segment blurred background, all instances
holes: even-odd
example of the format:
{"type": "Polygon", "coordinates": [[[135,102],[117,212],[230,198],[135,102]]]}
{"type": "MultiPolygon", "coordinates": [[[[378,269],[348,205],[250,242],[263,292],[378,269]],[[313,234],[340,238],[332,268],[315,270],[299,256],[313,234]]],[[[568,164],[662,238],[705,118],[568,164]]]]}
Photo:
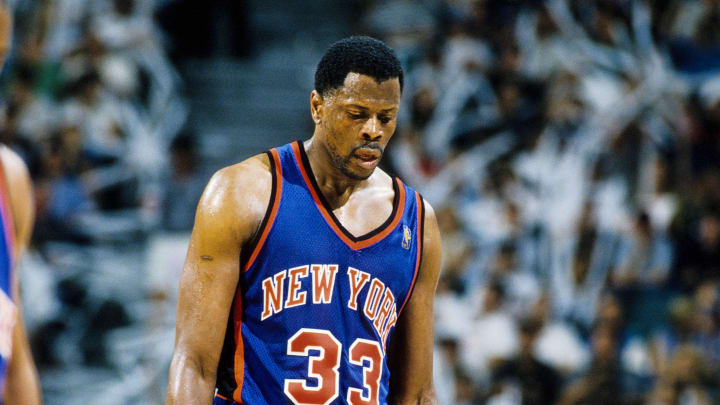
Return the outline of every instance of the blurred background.
{"type": "Polygon", "coordinates": [[[349,34],[371,34],[395,47],[407,73],[399,126],[382,164],[421,192],[436,210],[443,237],[443,270],[436,298],[435,382],[441,404],[595,404],[710,405],[720,401],[720,0],[391,0],[387,1],[191,0],[9,0],[15,15],[15,43],[1,80],[0,140],[21,154],[32,171],[38,212],[32,248],[22,261],[23,302],[46,404],[163,404],[173,343],[176,290],[198,197],[213,171],[288,141],[310,137],[312,129],[308,106],[315,65],[329,44],[349,34]]]}

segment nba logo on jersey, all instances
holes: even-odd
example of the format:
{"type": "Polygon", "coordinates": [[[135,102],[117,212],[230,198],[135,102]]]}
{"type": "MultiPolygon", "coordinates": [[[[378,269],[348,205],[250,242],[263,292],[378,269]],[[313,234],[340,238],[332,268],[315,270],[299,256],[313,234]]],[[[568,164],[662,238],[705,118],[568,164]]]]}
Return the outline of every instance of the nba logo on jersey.
{"type": "Polygon", "coordinates": [[[412,239],[412,235],[411,230],[407,227],[409,226],[404,226],[402,245],[403,249],[409,250],[411,246],[412,239]]]}

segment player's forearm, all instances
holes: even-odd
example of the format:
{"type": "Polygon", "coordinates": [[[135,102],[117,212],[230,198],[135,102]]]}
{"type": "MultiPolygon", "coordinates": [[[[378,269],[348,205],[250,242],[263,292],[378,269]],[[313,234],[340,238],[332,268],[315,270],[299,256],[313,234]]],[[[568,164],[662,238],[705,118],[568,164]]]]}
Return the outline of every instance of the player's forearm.
{"type": "Polygon", "coordinates": [[[207,405],[212,403],[216,381],[216,370],[212,370],[208,367],[203,367],[199,361],[192,359],[188,356],[176,353],[171,363],[169,378],[168,390],[166,398],[166,405],[207,405]]]}
{"type": "Polygon", "coordinates": [[[9,405],[19,404],[38,405],[42,405],[42,398],[36,372],[33,366],[29,365],[24,367],[22,371],[16,376],[8,377],[5,395],[5,403],[9,405]]]}

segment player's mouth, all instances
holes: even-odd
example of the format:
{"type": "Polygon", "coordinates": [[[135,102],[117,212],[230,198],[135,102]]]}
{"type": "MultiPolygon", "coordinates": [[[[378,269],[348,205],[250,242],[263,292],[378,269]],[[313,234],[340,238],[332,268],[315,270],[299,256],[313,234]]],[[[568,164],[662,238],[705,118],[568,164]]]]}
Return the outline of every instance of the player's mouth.
{"type": "Polygon", "coordinates": [[[376,166],[380,159],[382,155],[381,150],[373,148],[359,148],[354,151],[353,155],[359,162],[360,166],[366,169],[372,169],[376,166]]]}

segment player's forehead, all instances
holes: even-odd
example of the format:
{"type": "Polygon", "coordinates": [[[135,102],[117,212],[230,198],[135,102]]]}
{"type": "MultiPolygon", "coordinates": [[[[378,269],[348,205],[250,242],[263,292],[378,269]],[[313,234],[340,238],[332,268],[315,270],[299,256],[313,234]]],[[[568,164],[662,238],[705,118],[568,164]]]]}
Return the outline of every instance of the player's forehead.
{"type": "Polygon", "coordinates": [[[400,102],[401,94],[400,86],[398,78],[393,78],[379,82],[372,77],[354,72],[350,72],[345,78],[343,85],[334,91],[333,97],[335,102],[345,105],[366,105],[376,107],[383,109],[390,109],[397,108],[400,102]]]}

